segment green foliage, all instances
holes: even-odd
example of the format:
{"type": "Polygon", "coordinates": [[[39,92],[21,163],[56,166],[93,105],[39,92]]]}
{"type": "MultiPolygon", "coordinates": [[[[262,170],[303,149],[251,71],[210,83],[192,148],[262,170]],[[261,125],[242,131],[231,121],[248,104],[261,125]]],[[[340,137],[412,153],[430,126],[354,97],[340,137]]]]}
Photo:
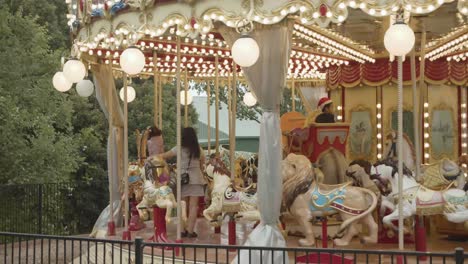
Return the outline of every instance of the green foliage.
{"type": "Polygon", "coordinates": [[[28,16],[34,19],[36,23],[45,27],[50,37],[48,40],[50,46],[52,50],[66,48],[70,45],[66,15],[68,13],[66,4],[64,0],[15,0],[11,1],[5,0],[0,0],[0,7],[7,7],[12,14],[19,13],[24,16],[28,16]]]}
{"type": "MultiPolygon", "coordinates": [[[[154,101],[153,103],[154,96],[153,79],[148,80],[136,80],[132,85],[136,91],[136,99],[132,102],[128,104],[128,110],[129,152],[129,160],[137,159],[137,152],[135,130],[138,129],[141,131],[154,124],[154,101]]],[[[168,150],[176,145],[176,88],[174,84],[170,83],[163,85],[162,108],[163,116],[162,129],[165,147],[168,150]]],[[[189,126],[195,126],[198,121],[198,115],[192,105],[189,105],[189,126]]],[[[184,109],[182,105],[182,118],[181,116],[182,126],[184,125],[184,109]]]]}
{"type": "MultiPolygon", "coordinates": [[[[238,82],[237,85],[237,93],[236,100],[237,104],[236,118],[239,120],[252,120],[260,123],[259,117],[263,112],[261,108],[258,103],[254,107],[249,107],[243,103],[243,97],[248,90],[245,86],[238,82]]],[[[284,89],[281,101],[280,108],[280,114],[282,115],[285,113],[292,111],[292,94],[290,89],[284,89]]],[[[228,87],[219,87],[219,99],[227,105],[228,103],[228,87]]],[[[301,100],[296,95],[296,111],[301,112],[305,114],[305,109],[303,105],[301,100]]],[[[207,83],[199,83],[193,86],[199,93],[207,91],[207,83]]],[[[214,104],[215,98],[215,91],[214,84],[210,83],[211,87],[210,88],[211,104],[214,104]]]]}
{"type": "Polygon", "coordinates": [[[72,121],[73,109],[67,98],[54,90],[51,84],[52,77],[58,67],[59,57],[49,49],[47,30],[36,24],[35,19],[27,16],[21,16],[20,13],[12,14],[3,6],[0,10],[0,61],[5,62],[0,65],[0,127],[0,145],[2,150],[0,154],[0,167],[2,171],[0,178],[0,183],[24,182],[46,182],[66,180],[77,168],[80,161],[72,129],[72,121]]]}

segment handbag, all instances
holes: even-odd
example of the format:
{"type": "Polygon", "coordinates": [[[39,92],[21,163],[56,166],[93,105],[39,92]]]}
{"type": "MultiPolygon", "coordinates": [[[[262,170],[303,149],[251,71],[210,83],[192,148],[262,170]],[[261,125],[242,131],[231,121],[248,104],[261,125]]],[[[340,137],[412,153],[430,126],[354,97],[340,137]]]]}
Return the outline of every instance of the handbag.
{"type": "Polygon", "coordinates": [[[191,154],[189,157],[189,161],[188,166],[185,172],[181,174],[181,185],[184,185],[189,184],[190,180],[189,173],[188,171],[190,167],[191,159],[191,154]]]}

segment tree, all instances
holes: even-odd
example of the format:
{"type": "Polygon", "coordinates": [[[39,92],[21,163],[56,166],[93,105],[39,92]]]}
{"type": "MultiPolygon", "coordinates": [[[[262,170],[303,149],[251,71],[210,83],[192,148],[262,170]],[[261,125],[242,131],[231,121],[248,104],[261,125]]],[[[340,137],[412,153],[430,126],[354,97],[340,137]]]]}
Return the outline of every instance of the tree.
{"type": "MultiPolygon", "coordinates": [[[[152,79],[146,80],[135,80],[132,85],[135,89],[137,95],[135,100],[128,104],[128,110],[129,152],[129,160],[136,159],[137,157],[137,151],[135,134],[135,130],[138,129],[141,131],[153,125],[154,108],[153,105],[154,92],[152,79]]],[[[166,151],[176,145],[176,86],[172,83],[167,83],[163,85],[163,92],[162,101],[163,107],[162,130],[166,151]]],[[[189,126],[196,126],[198,119],[198,115],[192,105],[189,105],[189,126]]],[[[182,127],[183,125],[184,116],[183,106],[182,107],[182,127]]]]}
{"type": "Polygon", "coordinates": [[[0,120],[2,124],[0,128],[0,149],[0,167],[2,171],[0,178],[0,183],[21,182],[46,182],[61,181],[68,178],[77,168],[80,161],[71,125],[73,110],[66,97],[54,90],[51,84],[52,77],[60,60],[58,54],[51,51],[49,47],[49,41],[46,29],[36,24],[36,20],[28,16],[24,16],[19,12],[13,15],[3,5],[0,9],[0,61],[9,63],[0,63],[0,120]]]}
{"type": "Polygon", "coordinates": [[[64,0],[13,0],[15,1],[0,0],[0,7],[8,7],[10,13],[15,14],[17,13],[29,17],[34,18],[36,23],[46,28],[49,36],[48,42],[52,50],[60,49],[61,50],[70,48],[70,43],[66,16],[67,12],[67,6],[64,0]]]}
{"type": "MultiPolygon", "coordinates": [[[[252,120],[260,123],[259,117],[263,112],[261,108],[258,103],[252,107],[247,106],[243,101],[243,97],[248,91],[247,87],[246,87],[238,81],[237,88],[237,104],[236,118],[240,120],[252,120]]],[[[284,88],[283,92],[280,107],[280,115],[292,111],[292,96],[291,89],[284,88]]],[[[228,103],[228,87],[223,86],[219,88],[219,99],[227,105],[228,103]]],[[[296,96],[296,111],[300,112],[305,114],[305,109],[303,105],[301,100],[296,96]]],[[[199,93],[207,91],[207,83],[197,83],[194,87],[199,93]]],[[[215,86],[211,82],[210,92],[211,104],[214,104],[215,98],[215,86]]]]}

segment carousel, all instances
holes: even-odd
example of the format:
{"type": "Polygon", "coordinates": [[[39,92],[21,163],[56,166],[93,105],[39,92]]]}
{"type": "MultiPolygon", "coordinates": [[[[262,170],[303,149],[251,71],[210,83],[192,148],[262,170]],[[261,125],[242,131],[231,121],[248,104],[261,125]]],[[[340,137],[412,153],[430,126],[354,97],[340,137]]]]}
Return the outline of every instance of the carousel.
{"type": "MultiPolygon", "coordinates": [[[[468,74],[468,1],[438,0],[421,1],[411,0],[387,1],[359,0],[247,0],[237,1],[179,0],[67,0],[69,24],[73,43],[70,57],[53,79],[54,88],[66,93],[75,82],[78,94],[85,97],[95,94],[109,122],[108,154],[109,204],[97,221],[91,236],[131,240],[135,235],[154,242],[201,243],[272,247],[317,247],[317,239],[322,241],[320,247],[389,249],[452,250],[464,242],[447,240],[446,235],[467,241],[468,233],[468,189],[466,169],[468,163],[467,92],[468,74]],[[154,82],[154,126],[163,127],[162,84],[176,82],[177,128],[188,126],[189,86],[194,83],[206,83],[208,97],[214,87],[214,104],[207,100],[207,109],[216,108],[214,145],[209,132],[203,172],[207,185],[206,197],[199,202],[198,238],[181,238],[187,222],[187,208],[180,191],[184,182],[181,167],[181,130],[177,129],[177,163],[169,164],[163,159],[146,155],[148,130],[137,131],[138,160],[128,162],[128,104],[135,100],[135,89],[129,85],[135,78],[150,79],[154,82]],[[235,152],[237,92],[239,86],[248,87],[243,103],[248,106],[259,105],[263,111],[260,127],[260,145],[258,153],[235,152]],[[229,150],[219,144],[219,87],[227,87],[229,112],[229,150]],[[279,115],[283,89],[291,89],[292,111],[279,115]],[[117,79],[122,79],[123,87],[116,90],[117,79]],[[299,111],[298,102],[305,107],[299,111]]],[[[264,261],[283,263],[283,257],[274,253],[254,251],[250,254],[262,254],[264,261]]],[[[240,251],[228,261],[247,263],[250,256],[240,251]]],[[[314,255],[297,256],[295,261],[313,261],[314,255]]],[[[342,263],[351,263],[352,258],[341,258],[342,263]]]]}

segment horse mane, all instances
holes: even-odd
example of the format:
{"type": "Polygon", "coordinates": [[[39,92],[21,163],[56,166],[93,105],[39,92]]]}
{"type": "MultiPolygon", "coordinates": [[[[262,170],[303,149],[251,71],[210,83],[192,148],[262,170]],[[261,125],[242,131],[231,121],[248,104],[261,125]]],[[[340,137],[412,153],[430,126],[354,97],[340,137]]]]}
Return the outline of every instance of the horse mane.
{"type": "Polygon", "coordinates": [[[349,165],[349,167],[353,165],[357,165],[363,168],[365,172],[369,175],[371,175],[371,168],[372,164],[368,161],[361,159],[360,159],[352,161],[349,165]]]}
{"type": "Polygon", "coordinates": [[[215,154],[211,154],[209,160],[208,164],[212,165],[214,169],[213,170],[214,174],[215,173],[226,175],[230,175],[230,171],[228,170],[226,166],[219,157],[215,154]]]}
{"type": "MultiPolygon", "coordinates": [[[[398,161],[391,158],[387,158],[385,159],[379,160],[373,165],[376,166],[383,165],[387,166],[392,167],[392,176],[393,178],[395,174],[398,173],[398,161]]],[[[409,177],[414,177],[411,170],[406,166],[404,162],[403,163],[403,175],[405,175],[409,177]]]]}
{"type": "Polygon", "coordinates": [[[296,164],[296,172],[291,175],[283,175],[283,200],[285,207],[289,210],[296,198],[300,195],[308,191],[311,185],[314,180],[314,175],[312,167],[308,169],[304,168],[301,168],[298,163],[294,163],[296,164]]]}

